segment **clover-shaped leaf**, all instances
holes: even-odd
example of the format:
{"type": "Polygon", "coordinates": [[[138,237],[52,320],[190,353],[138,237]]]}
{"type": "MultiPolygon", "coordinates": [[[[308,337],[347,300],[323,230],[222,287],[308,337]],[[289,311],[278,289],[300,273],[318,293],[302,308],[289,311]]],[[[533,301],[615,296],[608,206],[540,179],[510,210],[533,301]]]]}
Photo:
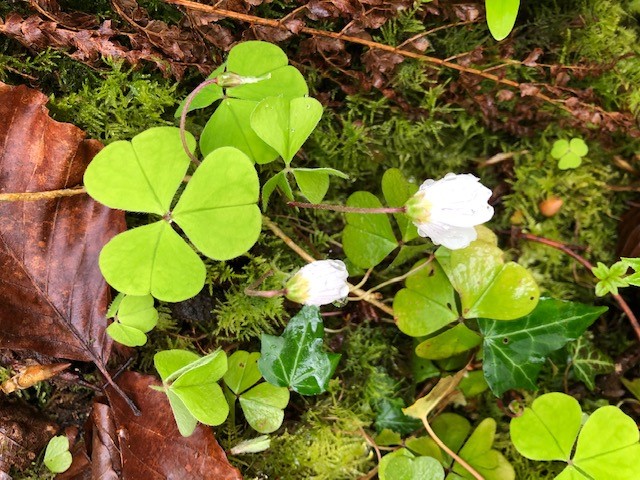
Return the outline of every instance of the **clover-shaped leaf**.
{"type": "Polygon", "coordinates": [[[436,336],[427,339],[416,347],[416,354],[423,358],[435,360],[448,358],[476,347],[483,341],[479,335],[461,323],[436,336]]]}
{"type": "Polygon", "coordinates": [[[261,355],[258,364],[261,373],[268,382],[277,386],[290,387],[295,391],[303,395],[314,395],[324,392],[340,358],[339,354],[328,353],[324,352],[323,341],[324,329],[322,319],[317,306],[305,306],[288,323],[282,336],[278,337],[264,334],[262,336],[261,355]]]}
{"type": "Polygon", "coordinates": [[[227,357],[223,350],[218,350],[203,357],[191,352],[183,350],[169,350],[158,352],[154,357],[154,364],[162,379],[164,391],[168,396],[180,433],[184,436],[189,436],[193,432],[198,421],[207,425],[219,425],[228,417],[229,408],[218,382],[227,370],[227,357]]]}
{"type": "Polygon", "coordinates": [[[483,317],[499,320],[512,320],[528,314],[535,308],[540,294],[538,286],[529,271],[515,262],[504,263],[503,253],[495,244],[495,235],[479,238],[464,249],[450,250],[445,247],[440,247],[435,254],[438,261],[447,275],[451,283],[460,296],[463,318],[483,317]]]}
{"type": "Polygon", "coordinates": [[[586,156],[588,152],[588,147],[582,138],[574,138],[569,141],[562,139],[555,141],[551,151],[551,156],[558,160],[558,167],[563,170],[576,168],[582,163],[582,157],[586,156]]]}
{"type": "Polygon", "coordinates": [[[597,296],[603,296],[609,293],[616,295],[618,294],[618,289],[620,288],[629,286],[628,278],[624,277],[628,269],[628,263],[621,261],[614,263],[610,268],[601,262],[598,262],[596,267],[592,267],[592,272],[599,281],[596,285],[595,290],[597,296]]]}
{"type": "MultiPolygon", "coordinates": [[[[444,327],[458,318],[455,295],[453,288],[444,272],[437,262],[433,261],[408,277],[405,283],[406,287],[398,292],[394,299],[393,308],[398,328],[405,334],[416,337],[428,335],[444,327]]],[[[412,269],[418,269],[425,261],[420,261],[412,269]]]]}
{"type": "Polygon", "coordinates": [[[108,326],[106,331],[112,338],[118,342],[128,346],[140,346],[145,344],[147,340],[146,333],[155,327],[158,319],[158,313],[154,306],[154,301],[152,295],[138,296],[125,295],[120,293],[111,306],[107,316],[114,316],[114,322],[108,326]]]}
{"type": "Polygon", "coordinates": [[[323,109],[321,104],[315,98],[303,97],[289,99],[280,97],[268,97],[260,102],[252,112],[250,121],[251,127],[260,138],[277,152],[289,166],[294,156],[302,146],[316,126],[322,115],[323,109]]]}
{"type": "Polygon", "coordinates": [[[44,464],[51,472],[58,473],[64,472],[71,466],[72,460],[72,456],[69,450],[69,441],[67,437],[62,435],[60,436],[56,436],[51,439],[47,445],[44,457],[44,464]]]}
{"type": "MultiPolygon", "coordinates": [[[[404,206],[409,198],[418,190],[418,186],[407,181],[399,169],[392,168],[385,171],[381,183],[382,190],[386,203],[391,207],[400,207],[404,206]]],[[[417,228],[405,214],[397,212],[394,216],[402,235],[403,242],[407,242],[418,237],[417,228]]]]}
{"type": "Polygon", "coordinates": [[[282,423],[284,416],[284,409],[289,401],[289,390],[285,387],[279,387],[265,382],[255,385],[262,377],[257,364],[261,353],[251,353],[244,351],[236,351],[229,359],[229,368],[224,376],[225,384],[232,393],[226,397],[234,399],[231,406],[238,399],[247,421],[255,430],[261,433],[270,433],[278,429],[282,423]]]}
{"type": "Polygon", "coordinates": [[[634,420],[622,412],[619,408],[612,406],[601,407],[594,412],[582,426],[582,411],[577,401],[570,396],[560,393],[550,393],[537,398],[530,407],[526,408],[523,414],[511,421],[510,431],[513,444],[522,455],[533,460],[558,460],[570,463],[557,478],[564,480],[583,480],[613,478],[621,480],[634,480],[640,477],[640,464],[636,461],[640,454],[639,432],[634,420]],[[573,447],[577,436],[577,444],[572,458],[573,447]]]}
{"type": "MultiPolygon", "coordinates": [[[[172,228],[171,223],[175,221],[199,250],[211,258],[218,260],[230,259],[247,251],[257,240],[261,227],[261,215],[258,207],[259,183],[255,169],[247,156],[232,147],[221,148],[209,154],[195,172],[173,211],[169,210],[173,199],[188,167],[189,159],[184,152],[178,129],[163,127],[146,131],[129,142],[116,142],[103,149],[89,166],[85,174],[89,194],[110,207],[162,215],[160,221],[125,232],[113,238],[102,250],[99,260],[101,270],[108,283],[118,290],[129,295],[140,296],[149,294],[164,301],[180,301],[195,296],[202,288],[206,274],[204,265],[198,256],[172,228]]],[[[142,341],[142,336],[138,335],[134,341],[142,341]]]]}
{"type": "Polygon", "coordinates": [[[244,152],[252,161],[262,164],[270,162],[277,158],[278,153],[259,138],[252,129],[250,120],[251,114],[260,101],[268,97],[281,97],[288,100],[306,96],[309,90],[304,79],[297,69],[289,65],[286,54],[277,46],[267,42],[249,41],[237,45],[231,49],[226,64],[226,71],[245,77],[253,77],[261,80],[224,89],[225,98],[205,126],[200,139],[200,149],[205,156],[216,149],[225,146],[234,146],[244,152]]]}

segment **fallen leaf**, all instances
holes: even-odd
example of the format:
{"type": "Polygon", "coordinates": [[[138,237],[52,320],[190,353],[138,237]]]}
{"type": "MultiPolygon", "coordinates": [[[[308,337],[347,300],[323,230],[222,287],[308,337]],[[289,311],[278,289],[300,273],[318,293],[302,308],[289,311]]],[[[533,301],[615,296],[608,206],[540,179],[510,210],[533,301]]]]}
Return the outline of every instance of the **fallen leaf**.
{"type": "MultiPolygon", "coordinates": [[[[5,272],[0,279],[0,348],[34,351],[59,358],[94,362],[102,372],[106,373],[104,366],[109,356],[111,343],[105,332],[107,324],[105,315],[111,293],[99,270],[97,259],[102,246],[114,236],[125,229],[124,213],[106,208],[84,194],[50,200],[0,203],[0,217],[3,221],[0,237],[0,271],[5,272]]],[[[86,166],[101,147],[98,141],[84,139],[84,133],[76,126],[57,122],[50,118],[45,107],[47,96],[23,86],[15,87],[0,83],[0,118],[4,119],[0,127],[0,192],[36,192],[74,187],[80,183],[86,166]]]]}

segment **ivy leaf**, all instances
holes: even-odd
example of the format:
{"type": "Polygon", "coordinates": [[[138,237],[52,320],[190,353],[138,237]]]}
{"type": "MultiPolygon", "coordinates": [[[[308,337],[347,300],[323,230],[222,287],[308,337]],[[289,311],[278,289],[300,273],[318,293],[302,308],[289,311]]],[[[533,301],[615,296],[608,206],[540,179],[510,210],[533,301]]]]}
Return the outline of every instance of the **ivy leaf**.
{"type": "MultiPolygon", "coordinates": [[[[388,215],[379,214],[366,214],[346,213],[347,224],[343,231],[342,240],[344,251],[349,260],[359,267],[364,268],[370,268],[380,263],[391,252],[397,247],[398,243],[394,235],[388,215]]],[[[376,196],[368,192],[361,191],[351,194],[346,202],[347,206],[354,207],[377,208],[383,206],[376,196]]]]}
{"type": "Polygon", "coordinates": [[[199,257],[173,229],[167,221],[161,221],[129,230],[118,235],[103,247],[99,259],[100,270],[109,284],[118,291],[135,296],[152,295],[160,300],[171,302],[183,301],[196,295],[204,285],[206,274],[205,266],[199,257]]]}
{"type": "Polygon", "coordinates": [[[436,360],[448,358],[474,348],[483,342],[481,336],[461,323],[445,331],[445,332],[425,340],[416,347],[416,354],[421,357],[432,360],[436,360]]]}
{"type": "MultiPolygon", "coordinates": [[[[101,203],[111,208],[137,212],[153,213],[162,216],[168,212],[176,192],[186,173],[190,160],[183,148],[178,127],[155,127],[136,135],[131,141],[116,141],[107,146],[97,154],[89,165],[84,175],[84,184],[89,195],[101,203]]],[[[186,136],[190,150],[195,150],[195,139],[187,131],[186,136]]]]}
{"type": "Polygon", "coordinates": [[[516,20],[519,8],[520,0],[485,0],[487,23],[491,34],[495,39],[499,41],[507,37],[512,30],[516,20]]]}
{"type": "Polygon", "coordinates": [[[539,288],[529,271],[515,262],[504,263],[503,253],[495,244],[495,235],[487,238],[480,237],[464,249],[452,250],[442,247],[437,250],[435,255],[454,288],[460,294],[463,318],[489,318],[497,320],[512,320],[530,313],[535,307],[539,298],[539,288]]]}
{"type": "MultiPolygon", "coordinates": [[[[386,203],[391,207],[402,207],[412,195],[418,190],[418,186],[407,181],[399,169],[392,168],[385,171],[381,182],[382,190],[386,203]]],[[[399,213],[393,215],[397,223],[401,233],[403,242],[407,242],[418,237],[417,229],[405,214],[399,213]]]]}
{"type": "Polygon", "coordinates": [[[629,285],[627,278],[622,278],[626,273],[628,269],[628,262],[620,261],[613,264],[610,268],[601,262],[598,262],[596,267],[592,267],[592,273],[600,280],[595,287],[597,296],[603,296],[609,293],[616,295],[618,294],[618,289],[629,285]]]}
{"type": "Polygon", "coordinates": [[[329,176],[337,176],[344,179],[349,178],[346,174],[331,168],[296,168],[291,170],[303,195],[312,203],[320,203],[323,199],[329,187],[329,176]]]}
{"type": "Polygon", "coordinates": [[[630,480],[640,478],[640,464],[636,461],[640,453],[639,432],[634,420],[623,413],[619,408],[612,406],[601,407],[592,414],[581,429],[582,413],[579,403],[570,396],[560,393],[550,393],[537,398],[530,407],[526,408],[522,415],[511,420],[510,431],[513,444],[522,455],[533,460],[560,460],[570,463],[557,478],[564,480],[587,480],[595,478],[612,478],[630,480]],[[575,453],[571,456],[576,437],[578,437],[575,453]]]}
{"type": "MultiPolygon", "coordinates": [[[[405,284],[406,288],[399,291],[394,298],[393,307],[397,326],[405,334],[416,337],[428,335],[439,330],[443,327],[454,321],[459,317],[456,305],[455,293],[452,286],[444,272],[437,262],[434,261],[407,278],[405,284]]],[[[414,265],[413,270],[425,263],[426,259],[414,265]]]]}
{"type": "Polygon", "coordinates": [[[201,134],[199,146],[203,155],[207,155],[217,149],[224,147],[234,147],[240,150],[256,163],[261,164],[269,163],[278,157],[278,153],[261,139],[250,127],[250,116],[258,102],[246,100],[232,99],[227,98],[222,101],[206,124],[201,134]]]}
{"type": "Polygon", "coordinates": [[[323,338],[324,330],[318,307],[314,306],[304,306],[297,315],[290,320],[282,336],[279,337],[263,334],[262,339],[261,356],[257,365],[265,379],[270,383],[277,386],[290,387],[295,391],[303,395],[314,395],[324,392],[340,358],[340,354],[327,354],[323,348],[323,338]]]}
{"type": "Polygon", "coordinates": [[[495,395],[500,396],[507,390],[515,388],[537,389],[536,380],[545,358],[552,352],[562,348],[567,342],[577,339],[600,315],[606,311],[608,307],[597,307],[576,303],[546,298],[540,300],[535,310],[523,318],[509,322],[504,322],[479,318],[478,324],[483,337],[483,368],[488,384],[495,395]]]}
{"type": "Polygon", "coordinates": [[[182,229],[196,247],[208,257],[218,260],[226,260],[239,256],[251,248],[258,238],[262,223],[261,213],[257,205],[259,194],[259,182],[257,173],[250,159],[240,151],[232,147],[225,147],[216,150],[207,156],[191,178],[172,213],[172,218],[182,229]]]}
{"type": "Polygon", "coordinates": [[[408,416],[403,413],[404,404],[402,400],[396,399],[383,399],[378,406],[378,413],[376,417],[375,424],[376,430],[380,432],[386,429],[396,432],[402,435],[406,435],[421,427],[422,424],[420,420],[408,416]]]}
{"type": "Polygon", "coordinates": [[[64,472],[71,466],[72,460],[72,456],[69,450],[69,439],[65,436],[56,436],[51,439],[47,445],[44,457],[44,464],[51,472],[58,473],[64,472]]]}
{"type": "Polygon", "coordinates": [[[571,360],[571,364],[576,378],[584,383],[592,392],[595,387],[595,376],[613,372],[615,365],[612,359],[594,346],[592,342],[584,334],[569,346],[569,355],[571,360]]]}
{"type": "Polygon", "coordinates": [[[293,158],[312,132],[321,118],[323,110],[322,105],[315,98],[307,97],[288,99],[280,97],[268,97],[260,102],[252,112],[250,120],[251,127],[262,140],[279,153],[288,166],[293,158]]]}

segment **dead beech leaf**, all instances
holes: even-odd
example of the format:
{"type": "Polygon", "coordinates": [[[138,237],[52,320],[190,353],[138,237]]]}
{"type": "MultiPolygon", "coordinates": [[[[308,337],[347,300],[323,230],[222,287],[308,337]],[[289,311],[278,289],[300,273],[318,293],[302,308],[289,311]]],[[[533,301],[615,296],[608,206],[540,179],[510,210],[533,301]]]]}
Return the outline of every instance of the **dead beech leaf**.
{"type": "Polygon", "coordinates": [[[403,414],[419,419],[426,419],[431,411],[433,411],[437,406],[451,398],[451,395],[454,391],[464,376],[467,370],[464,368],[454,375],[441,378],[428,394],[420,398],[412,405],[403,409],[403,414]]]}
{"type": "Polygon", "coordinates": [[[199,424],[191,437],[182,437],[178,430],[166,395],[149,387],[161,384],[154,377],[133,372],[126,372],[116,380],[121,389],[129,396],[142,412],[140,416],[134,416],[126,403],[110,386],[107,390],[109,406],[96,399],[89,422],[88,436],[92,441],[86,452],[76,452],[72,466],[73,476],[60,475],[59,480],[73,480],[87,477],[73,465],[85,463],[87,454],[91,460],[92,479],[135,480],[164,480],[169,479],[192,480],[242,480],[240,472],[229,463],[223,450],[218,444],[210,428],[199,424]]]}
{"type": "MultiPolygon", "coordinates": [[[[110,297],[110,291],[100,272],[97,259],[102,246],[114,236],[125,229],[124,213],[106,208],[85,195],[42,201],[0,203],[2,226],[0,230],[0,329],[0,348],[30,350],[54,357],[94,362],[104,374],[111,343],[105,332],[107,323],[105,315],[110,297]]],[[[47,96],[23,86],[14,87],[0,83],[0,184],[0,192],[36,192],[74,187],[80,184],[84,170],[101,146],[98,141],[84,140],[85,134],[76,126],[57,122],[50,118],[45,107],[47,96]]]]}

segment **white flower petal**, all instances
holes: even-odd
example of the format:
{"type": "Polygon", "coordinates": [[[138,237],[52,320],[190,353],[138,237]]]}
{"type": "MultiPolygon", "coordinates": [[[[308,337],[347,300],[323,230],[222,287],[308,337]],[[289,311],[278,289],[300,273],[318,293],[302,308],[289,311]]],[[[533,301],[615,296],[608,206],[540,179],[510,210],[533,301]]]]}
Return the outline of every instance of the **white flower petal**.
{"type": "Polygon", "coordinates": [[[477,233],[474,227],[459,227],[433,222],[418,225],[418,232],[421,236],[430,238],[435,245],[442,245],[452,250],[464,248],[468,246],[473,241],[477,239],[477,233]]]}
{"type": "Polygon", "coordinates": [[[296,292],[296,282],[301,282],[306,286],[304,299],[294,297],[290,299],[309,305],[322,305],[329,304],[346,297],[349,291],[349,287],[347,283],[348,273],[346,266],[341,260],[320,260],[308,264],[302,268],[292,279],[293,284],[288,284],[287,288],[293,292],[296,292]]]}

